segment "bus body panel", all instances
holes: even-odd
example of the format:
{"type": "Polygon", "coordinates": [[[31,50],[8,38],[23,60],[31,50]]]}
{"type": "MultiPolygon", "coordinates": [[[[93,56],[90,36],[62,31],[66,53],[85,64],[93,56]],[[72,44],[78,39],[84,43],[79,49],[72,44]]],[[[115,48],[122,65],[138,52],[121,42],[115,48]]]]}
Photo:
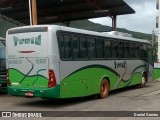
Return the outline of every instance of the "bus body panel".
{"type": "Polygon", "coordinates": [[[146,62],[139,60],[134,61],[132,60],[114,60],[116,61],[110,60],[99,60],[95,61],[61,61],[60,66],[61,72],[60,70],[62,80],[61,87],[61,97],[64,98],[71,97],[86,96],[99,93],[99,87],[100,83],[103,78],[109,78],[110,82],[110,90],[112,90],[129,86],[134,85],[141,83],[141,80],[143,71],[146,71],[146,62]],[[125,62],[124,66],[120,66],[118,67],[117,65],[125,62]]]}

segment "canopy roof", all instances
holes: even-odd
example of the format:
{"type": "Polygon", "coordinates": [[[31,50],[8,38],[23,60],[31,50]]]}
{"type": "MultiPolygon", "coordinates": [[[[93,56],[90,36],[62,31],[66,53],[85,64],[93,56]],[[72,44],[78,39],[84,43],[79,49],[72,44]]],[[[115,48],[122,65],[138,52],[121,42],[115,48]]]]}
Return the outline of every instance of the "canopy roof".
{"type": "MultiPolygon", "coordinates": [[[[122,0],[37,0],[37,10],[38,20],[38,24],[43,24],[61,22],[65,22],[77,20],[93,18],[103,17],[119,15],[130,14],[135,13],[135,11],[127,4],[122,0]]],[[[29,7],[28,0],[0,0],[0,14],[2,14],[0,17],[9,21],[15,22],[14,20],[18,21],[25,24],[30,24],[29,13],[29,7]],[[11,18],[13,19],[8,19],[11,18]]]]}

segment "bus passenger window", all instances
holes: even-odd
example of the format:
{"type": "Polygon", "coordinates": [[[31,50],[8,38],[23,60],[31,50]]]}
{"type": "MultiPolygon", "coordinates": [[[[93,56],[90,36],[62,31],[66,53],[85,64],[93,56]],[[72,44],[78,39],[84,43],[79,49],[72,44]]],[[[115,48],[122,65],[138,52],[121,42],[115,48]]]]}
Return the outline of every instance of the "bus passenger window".
{"type": "Polygon", "coordinates": [[[140,46],[140,51],[139,49],[140,53],[140,57],[141,59],[145,59],[147,57],[146,52],[147,52],[146,48],[146,44],[142,44],[142,43],[138,46],[140,46]]]}
{"type": "Polygon", "coordinates": [[[111,45],[112,49],[111,47],[112,51],[111,49],[112,54],[112,58],[118,58],[118,42],[116,41],[111,41],[111,45]]]}
{"type": "Polygon", "coordinates": [[[125,46],[124,42],[119,42],[119,58],[124,58],[125,57],[124,54],[125,56],[124,51],[124,44],[125,46]]]}
{"type": "Polygon", "coordinates": [[[64,52],[64,59],[71,59],[72,56],[71,51],[71,39],[69,35],[64,35],[64,49],[65,47],[64,52]]]}
{"type": "Polygon", "coordinates": [[[140,58],[143,58],[143,44],[139,44],[139,48],[140,58]]]}
{"type": "Polygon", "coordinates": [[[97,47],[96,48],[97,58],[104,58],[104,40],[102,39],[96,39],[96,45],[97,47]]]}
{"type": "Polygon", "coordinates": [[[130,58],[135,58],[135,44],[134,43],[130,43],[130,58]]]}
{"type": "Polygon", "coordinates": [[[135,45],[135,58],[139,58],[140,57],[139,52],[139,44],[137,42],[135,45]]]}
{"type": "Polygon", "coordinates": [[[78,36],[72,36],[72,55],[73,59],[79,59],[79,45],[78,36]]]}
{"type": "Polygon", "coordinates": [[[89,38],[88,41],[88,50],[89,58],[96,58],[96,47],[95,44],[96,46],[95,39],[93,38],[89,38]]]}
{"type": "Polygon", "coordinates": [[[111,58],[111,48],[110,41],[105,40],[105,57],[107,58],[111,58]]]}
{"type": "Polygon", "coordinates": [[[145,56],[143,56],[146,60],[147,56],[147,45],[145,44],[143,44],[143,55],[145,56]]]}
{"type": "Polygon", "coordinates": [[[85,37],[81,37],[79,38],[80,42],[79,40],[80,44],[80,58],[83,59],[88,57],[87,50],[87,39],[85,37]]]}
{"type": "Polygon", "coordinates": [[[129,42],[126,42],[124,46],[124,58],[130,58],[129,49],[129,42]]]}
{"type": "Polygon", "coordinates": [[[63,60],[64,56],[64,42],[63,35],[61,33],[58,37],[60,45],[59,43],[60,53],[60,55],[63,60]]]}

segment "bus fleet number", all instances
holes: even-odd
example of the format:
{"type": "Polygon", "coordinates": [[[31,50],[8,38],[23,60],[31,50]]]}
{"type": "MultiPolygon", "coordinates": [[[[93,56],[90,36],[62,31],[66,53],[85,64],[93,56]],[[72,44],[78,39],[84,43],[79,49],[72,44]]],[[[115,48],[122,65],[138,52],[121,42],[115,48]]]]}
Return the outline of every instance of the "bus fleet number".
{"type": "Polygon", "coordinates": [[[45,64],[46,63],[46,59],[36,59],[36,64],[45,64]]]}

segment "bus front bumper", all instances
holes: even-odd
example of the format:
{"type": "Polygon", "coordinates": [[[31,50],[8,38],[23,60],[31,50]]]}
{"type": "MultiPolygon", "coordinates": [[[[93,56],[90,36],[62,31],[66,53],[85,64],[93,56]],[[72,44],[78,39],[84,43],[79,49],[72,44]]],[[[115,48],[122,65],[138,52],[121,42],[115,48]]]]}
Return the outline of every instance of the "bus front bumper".
{"type": "Polygon", "coordinates": [[[7,89],[8,87],[8,94],[15,96],[24,96],[28,97],[30,96],[26,96],[26,93],[31,93],[34,95],[30,97],[35,97],[48,98],[60,98],[60,85],[58,85],[52,88],[21,88],[8,86],[7,89]]]}

